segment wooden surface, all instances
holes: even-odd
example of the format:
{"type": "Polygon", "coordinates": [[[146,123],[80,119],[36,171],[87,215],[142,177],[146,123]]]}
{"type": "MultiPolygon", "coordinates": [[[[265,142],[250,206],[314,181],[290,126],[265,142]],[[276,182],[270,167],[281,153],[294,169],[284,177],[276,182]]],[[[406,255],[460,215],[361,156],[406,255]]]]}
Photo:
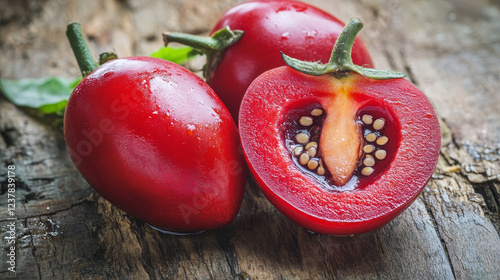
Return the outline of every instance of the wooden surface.
{"type": "MultiPolygon", "coordinates": [[[[379,230],[349,238],[313,234],[295,225],[273,208],[254,184],[248,184],[241,210],[234,223],[225,228],[187,237],[163,235],[116,209],[93,191],[75,169],[66,152],[62,133],[0,97],[0,180],[2,187],[0,198],[0,214],[3,251],[0,260],[0,278],[37,279],[366,279],[500,279],[500,94],[500,5],[498,1],[364,0],[351,1],[331,0],[314,0],[309,2],[334,14],[346,22],[351,16],[359,16],[366,23],[361,35],[372,54],[377,67],[404,72],[429,97],[442,121],[442,150],[435,174],[420,197],[395,220],[379,230]],[[8,165],[15,165],[18,183],[16,191],[16,275],[8,271],[8,224],[6,188],[8,165]]],[[[81,22],[95,54],[114,49],[120,56],[145,55],[162,46],[160,33],[166,30],[205,34],[221,13],[241,0],[96,1],[45,0],[41,1],[8,1],[0,0],[0,73],[3,78],[39,77],[53,75],[76,77],[80,74],[64,34],[66,23],[76,20],[81,22]]]]}

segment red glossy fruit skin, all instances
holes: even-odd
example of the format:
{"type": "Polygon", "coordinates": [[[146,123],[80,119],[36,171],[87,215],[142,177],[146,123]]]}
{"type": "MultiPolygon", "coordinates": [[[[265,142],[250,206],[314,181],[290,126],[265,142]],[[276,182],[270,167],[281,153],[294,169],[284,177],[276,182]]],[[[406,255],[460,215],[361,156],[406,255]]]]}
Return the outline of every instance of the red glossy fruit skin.
{"type": "Polygon", "coordinates": [[[303,74],[288,67],[281,67],[266,72],[257,78],[249,88],[243,100],[239,117],[240,136],[246,159],[252,174],[260,188],[273,205],[298,225],[318,233],[341,235],[357,234],[373,230],[384,225],[393,219],[412,203],[419,195],[430,178],[437,161],[440,147],[440,129],[437,117],[430,103],[423,93],[406,79],[374,80],[355,74],[344,84],[347,90],[368,100],[373,99],[385,105],[400,123],[400,143],[394,158],[384,173],[379,175],[369,184],[362,188],[351,191],[327,191],[318,181],[295,166],[285,145],[280,126],[287,111],[297,106],[319,102],[340,89],[335,84],[333,76],[324,75],[317,77],[303,74]]]}
{"type": "Polygon", "coordinates": [[[244,158],[238,150],[239,138],[235,124],[226,108],[210,87],[202,80],[184,68],[164,60],[146,57],[130,57],[107,62],[85,78],[75,89],[68,102],[64,119],[64,131],[66,143],[73,162],[86,180],[103,197],[127,213],[156,227],[176,231],[198,231],[222,227],[230,223],[236,216],[241,204],[246,180],[244,158]]]}
{"type": "MultiPolygon", "coordinates": [[[[225,51],[217,67],[208,78],[208,83],[219,96],[236,120],[241,101],[248,87],[254,79],[262,73],[273,68],[286,65],[280,55],[280,51],[292,57],[306,61],[319,61],[326,63],[330,59],[331,50],[324,47],[333,45],[345,24],[333,16],[311,5],[297,1],[283,0],[274,0],[268,1],[258,0],[243,3],[232,8],[223,15],[216,24],[211,33],[228,25],[233,30],[243,30],[245,33],[241,39],[225,51]]],[[[357,37],[352,52],[353,62],[358,65],[372,67],[373,63],[368,51],[362,41],[357,37]]]]}

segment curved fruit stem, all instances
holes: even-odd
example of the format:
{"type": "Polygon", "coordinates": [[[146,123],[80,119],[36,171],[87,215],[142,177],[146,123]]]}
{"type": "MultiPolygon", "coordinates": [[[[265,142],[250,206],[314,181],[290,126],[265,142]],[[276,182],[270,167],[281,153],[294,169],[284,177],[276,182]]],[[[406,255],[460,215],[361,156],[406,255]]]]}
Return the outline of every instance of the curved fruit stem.
{"type": "Polygon", "coordinates": [[[235,43],[243,36],[244,32],[239,30],[233,31],[227,26],[213,33],[212,37],[205,36],[201,36],[189,34],[181,33],[174,33],[166,32],[162,34],[165,46],[172,42],[176,42],[198,49],[207,55],[222,51],[231,45],[235,43]]]}
{"type": "Polygon", "coordinates": [[[205,67],[204,77],[208,80],[210,75],[217,66],[224,51],[230,46],[236,43],[244,35],[244,31],[238,30],[232,30],[227,26],[214,32],[211,37],[194,35],[182,33],[173,33],[167,32],[163,33],[163,38],[165,46],[172,42],[180,43],[197,49],[204,53],[207,57],[207,64],[205,67]]]}
{"type": "Polygon", "coordinates": [[[67,27],[66,34],[69,41],[72,49],[77,61],[83,77],[87,76],[89,74],[99,66],[93,57],[86,42],[82,31],[81,26],[78,22],[72,22],[67,27]]]}
{"type": "Polygon", "coordinates": [[[402,73],[385,70],[366,68],[356,65],[352,62],[351,53],[356,36],[363,26],[362,22],[357,18],[351,18],[338,37],[333,49],[329,62],[325,64],[313,62],[302,61],[288,56],[283,53],[281,53],[284,60],[287,65],[303,73],[317,76],[330,73],[340,77],[349,75],[349,72],[354,72],[369,78],[378,79],[388,79],[405,77],[406,75],[402,73]]]}

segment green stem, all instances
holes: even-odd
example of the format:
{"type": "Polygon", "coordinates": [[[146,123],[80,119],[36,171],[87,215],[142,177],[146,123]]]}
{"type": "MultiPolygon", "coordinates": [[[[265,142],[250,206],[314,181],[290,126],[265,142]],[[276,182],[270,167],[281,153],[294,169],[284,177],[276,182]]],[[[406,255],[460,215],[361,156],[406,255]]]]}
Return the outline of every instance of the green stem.
{"type": "Polygon", "coordinates": [[[213,33],[212,37],[194,35],[182,33],[168,33],[170,32],[163,33],[163,37],[165,46],[172,42],[176,42],[198,49],[207,55],[216,52],[220,52],[235,43],[243,36],[244,32],[239,30],[233,31],[227,26],[213,33]]]}
{"type": "Polygon", "coordinates": [[[83,77],[87,76],[89,74],[98,67],[97,63],[94,59],[86,42],[80,24],[76,22],[72,22],[67,27],[66,34],[69,41],[74,54],[77,61],[83,77]]]}
{"type": "Polygon", "coordinates": [[[352,18],[345,26],[336,41],[330,58],[329,63],[340,65],[349,65],[353,64],[351,54],[355,39],[360,30],[364,27],[362,23],[358,18],[352,18]]]}
{"type": "Polygon", "coordinates": [[[352,72],[374,79],[386,79],[401,78],[406,76],[405,74],[391,71],[367,68],[362,67],[354,64],[351,57],[352,49],[356,36],[362,28],[363,26],[362,22],[357,18],[351,18],[339,35],[333,49],[329,62],[325,64],[314,62],[301,61],[290,57],[282,53],[282,57],[287,65],[303,73],[317,76],[330,73],[338,77],[343,77],[348,75],[352,72]]]}
{"type": "Polygon", "coordinates": [[[244,31],[238,30],[232,30],[227,26],[213,33],[211,37],[194,35],[182,33],[168,33],[170,32],[163,33],[163,39],[166,47],[170,43],[174,42],[183,44],[199,50],[207,56],[207,64],[205,70],[205,77],[209,80],[210,75],[217,66],[224,51],[229,47],[237,42],[244,35],[244,31]]]}
{"type": "Polygon", "coordinates": [[[190,34],[182,33],[171,33],[167,32],[163,34],[163,38],[165,46],[172,42],[178,43],[197,49],[201,51],[206,55],[210,55],[220,49],[220,44],[218,40],[211,37],[194,35],[190,34]]]}

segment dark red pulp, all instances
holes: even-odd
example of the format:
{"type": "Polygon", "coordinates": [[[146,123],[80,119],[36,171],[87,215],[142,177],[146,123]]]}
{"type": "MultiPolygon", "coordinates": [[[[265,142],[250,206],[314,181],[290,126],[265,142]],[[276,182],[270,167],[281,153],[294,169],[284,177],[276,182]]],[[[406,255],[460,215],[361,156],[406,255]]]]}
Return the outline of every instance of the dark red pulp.
{"type": "MultiPolygon", "coordinates": [[[[326,114],[325,109],[318,103],[301,102],[289,109],[282,121],[281,130],[285,146],[288,150],[293,161],[297,167],[317,180],[326,190],[333,191],[340,191],[351,190],[364,187],[376,179],[379,174],[383,174],[397,151],[400,140],[400,126],[388,108],[381,104],[362,95],[357,95],[359,101],[362,105],[357,113],[357,122],[361,129],[363,136],[373,133],[379,138],[385,136],[389,140],[385,143],[379,144],[375,141],[370,141],[364,140],[363,146],[372,145],[374,149],[373,151],[363,151],[358,161],[358,167],[349,182],[343,186],[336,184],[331,178],[331,174],[323,162],[324,170],[324,174],[318,170],[319,166],[311,168],[306,164],[301,164],[299,158],[295,152],[297,147],[304,147],[303,152],[306,152],[305,145],[299,144],[295,138],[297,134],[302,133],[309,135],[309,142],[314,142],[319,143],[320,137],[326,114]],[[361,173],[362,169],[367,166],[362,161],[367,157],[372,157],[375,161],[374,170],[373,174],[366,176],[361,173]],[[365,115],[371,116],[373,120],[382,119],[386,122],[382,129],[374,129],[373,124],[365,124],[361,118],[365,115]],[[300,117],[308,116],[313,119],[313,124],[305,126],[300,123],[300,117]],[[374,155],[377,150],[382,150],[386,151],[387,155],[384,159],[378,160],[374,155]],[[318,116],[312,116],[310,112],[316,108],[324,112],[318,116]]],[[[321,150],[317,148],[317,154],[310,160],[322,162],[321,150]]]]}

